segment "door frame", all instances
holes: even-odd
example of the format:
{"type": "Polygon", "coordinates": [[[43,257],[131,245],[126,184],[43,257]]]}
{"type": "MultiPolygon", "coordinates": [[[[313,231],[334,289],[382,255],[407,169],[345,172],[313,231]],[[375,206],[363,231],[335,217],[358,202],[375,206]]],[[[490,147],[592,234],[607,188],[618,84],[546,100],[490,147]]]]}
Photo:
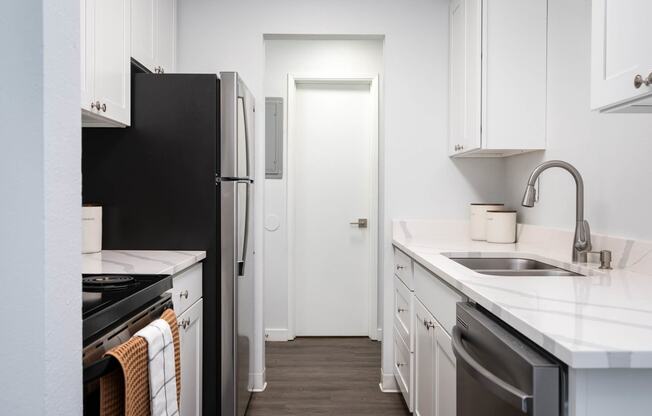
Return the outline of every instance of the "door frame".
{"type": "Polygon", "coordinates": [[[287,210],[288,232],[288,340],[296,338],[295,317],[296,313],[295,290],[295,199],[294,178],[296,166],[294,161],[295,157],[293,145],[296,133],[295,116],[294,110],[296,102],[296,95],[297,85],[304,84],[337,84],[368,85],[370,94],[370,110],[372,115],[370,119],[371,144],[370,149],[370,200],[369,225],[368,229],[370,238],[368,296],[368,337],[373,340],[379,340],[378,325],[378,278],[380,270],[378,265],[379,227],[379,106],[378,74],[358,74],[343,76],[337,76],[314,74],[302,75],[288,74],[287,85],[287,106],[286,110],[288,131],[287,144],[287,210]]]}

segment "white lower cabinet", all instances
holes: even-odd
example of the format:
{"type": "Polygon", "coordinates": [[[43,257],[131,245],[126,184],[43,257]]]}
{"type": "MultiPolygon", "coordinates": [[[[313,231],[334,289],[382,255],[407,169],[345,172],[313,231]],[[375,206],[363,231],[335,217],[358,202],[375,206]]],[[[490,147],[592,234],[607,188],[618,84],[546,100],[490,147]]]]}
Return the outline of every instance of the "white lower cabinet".
{"type": "Polygon", "coordinates": [[[456,374],[455,359],[452,349],[450,337],[430,312],[417,299],[415,303],[416,337],[414,358],[415,380],[415,399],[414,414],[421,416],[456,416],[456,374]]]}
{"type": "Polygon", "coordinates": [[[203,349],[203,303],[202,286],[203,264],[198,263],[178,273],[173,276],[173,288],[167,292],[171,294],[179,328],[180,345],[181,383],[179,410],[181,416],[198,416],[202,414],[202,385],[203,375],[202,371],[203,349]]]}
{"type": "Polygon", "coordinates": [[[434,341],[434,328],[429,326],[434,324],[434,319],[420,302],[416,300],[415,305],[415,372],[415,399],[414,414],[420,416],[430,416],[435,414],[434,402],[435,366],[434,341]]]}
{"type": "Polygon", "coordinates": [[[201,298],[178,317],[180,340],[181,384],[180,401],[179,405],[180,415],[185,416],[194,416],[202,414],[202,349],[203,337],[202,333],[203,323],[203,301],[201,298]]]}
{"type": "Polygon", "coordinates": [[[435,368],[435,392],[434,397],[435,415],[440,416],[456,416],[456,366],[455,357],[452,349],[451,338],[440,326],[435,328],[435,342],[434,346],[435,368]]]}

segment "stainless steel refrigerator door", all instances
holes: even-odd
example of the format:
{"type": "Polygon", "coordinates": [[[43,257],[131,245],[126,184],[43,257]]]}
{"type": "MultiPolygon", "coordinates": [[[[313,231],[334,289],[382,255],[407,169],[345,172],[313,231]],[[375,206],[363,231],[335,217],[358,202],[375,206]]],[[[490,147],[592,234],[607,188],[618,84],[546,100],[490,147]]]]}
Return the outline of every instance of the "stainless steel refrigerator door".
{"type": "Polygon", "coordinates": [[[250,178],[253,174],[254,101],[253,97],[235,73],[221,73],[221,92],[221,162],[219,183],[221,194],[222,294],[222,415],[243,416],[251,395],[250,366],[254,322],[253,321],[253,284],[254,274],[252,257],[253,253],[253,182],[250,178]]]}

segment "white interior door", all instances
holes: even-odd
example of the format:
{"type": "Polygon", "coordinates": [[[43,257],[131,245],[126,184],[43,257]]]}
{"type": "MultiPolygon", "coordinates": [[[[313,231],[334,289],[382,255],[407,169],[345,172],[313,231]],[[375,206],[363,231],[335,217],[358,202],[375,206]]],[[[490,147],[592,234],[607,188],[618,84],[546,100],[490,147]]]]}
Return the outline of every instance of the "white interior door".
{"type": "Polygon", "coordinates": [[[293,252],[295,291],[296,336],[369,336],[370,260],[372,239],[370,229],[351,224],[359,219],[372,217],[372,158],[373,116],[372,95],[369,84],[340,83],[297,83],[292,113],[294,118],[294,132],[290,144],[293,167],[290,179],[293,183],[294,248],[293,252]]]}

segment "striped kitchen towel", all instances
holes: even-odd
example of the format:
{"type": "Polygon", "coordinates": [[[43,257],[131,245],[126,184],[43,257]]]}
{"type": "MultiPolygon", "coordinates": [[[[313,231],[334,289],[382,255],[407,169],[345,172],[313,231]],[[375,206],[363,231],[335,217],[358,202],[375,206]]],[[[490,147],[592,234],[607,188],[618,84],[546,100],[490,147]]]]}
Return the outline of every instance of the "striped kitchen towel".
{"type": "Polygon", "coordinates": [[[152,416],[178,416],[176,369],[174,340],[169,323],[164,319],[157,319],[139,331],[134,335],[146,340],[148,345],[150,405],[152,416]]]}

